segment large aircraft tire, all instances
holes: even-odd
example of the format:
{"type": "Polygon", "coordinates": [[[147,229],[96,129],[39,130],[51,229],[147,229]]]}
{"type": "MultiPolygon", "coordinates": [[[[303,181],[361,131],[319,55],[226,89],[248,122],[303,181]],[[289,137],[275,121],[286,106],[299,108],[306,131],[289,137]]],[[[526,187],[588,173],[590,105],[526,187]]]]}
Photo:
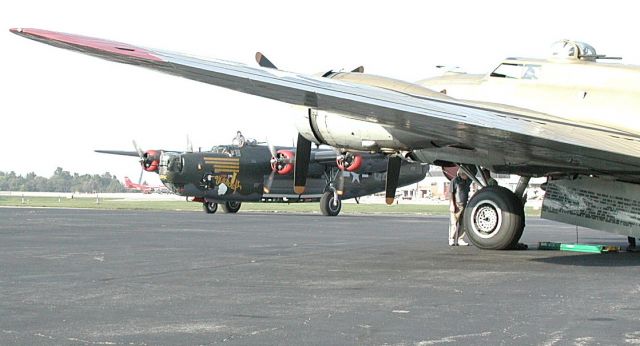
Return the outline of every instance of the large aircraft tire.
{"type": "Polygon", "coordinates": [[[490,186],[482,189],[472,197],[464,211],[463,225],[472,244],[481,249],[502,250],[511,249],[515,248],[524,230],[525,220],[524,210],[522,202],[509,190],[503,187],[497,186],[490,186]]]}
{"type": "Polygon", "coordinates": [[[337,200],[337,202],[334,206],[334,193],[327,191],[322,196],[320,202],[320,208],[323,215],[328,216],[337,216],[340,212],[342,203],[339,197],[337,200]]]}
{"type": "Polygon", "coordinates": [[[239,210],[241,206],[241,202],[235,201],[227,201],[221,205],[224,212],[227,213],[237,213],[239,210]]]}
{"type": "Polygon", "coordinates": [[[204,202],[203,205],[203,209],[206,213],[211,214],[217,213],[216,212],[218,208],[218,204],[214,202],[204,202]]]}

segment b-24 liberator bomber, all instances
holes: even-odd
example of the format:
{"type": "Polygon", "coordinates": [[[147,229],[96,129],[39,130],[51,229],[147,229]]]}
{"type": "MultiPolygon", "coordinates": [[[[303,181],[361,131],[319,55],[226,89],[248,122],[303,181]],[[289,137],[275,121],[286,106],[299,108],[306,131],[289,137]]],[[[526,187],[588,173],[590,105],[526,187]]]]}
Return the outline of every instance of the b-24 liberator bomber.
{"type": "MultiPolygon", "coordinates": [[[[309,169],[306,176],[306,188],[303,194],[297,194],[294,190],[294,168],[296,148],[278,147],[257,144],[253,141],[248,141],[242,145],[227,145],[215,146],[209,151],[191,151],[183,152],[159,150],[151,150],[143,151],[136,146],[136,151],[123,151],[95,150],[100,153],[133,156],[139,156],[142,167],[145,171],[159,174],[161,182],[174,193],[186,197],[190,201],[202,203],[204,211],[208,213],[216,213],[219,204],[226,213],[235,213],[240,209],[242,202],[290,203],[311,202],[319,202],[322,214],[328,216],[337,216],[341,210],[343,200],[369,195],[385,191],[387,163],[388,158],[384,154],[352,153],[343,154],[331,148],[320,148],[311,150],[309,169]]],[[[420,163],[404,161],[400,168],[397,188],[424,180],[430,166],[420,163]]]]}

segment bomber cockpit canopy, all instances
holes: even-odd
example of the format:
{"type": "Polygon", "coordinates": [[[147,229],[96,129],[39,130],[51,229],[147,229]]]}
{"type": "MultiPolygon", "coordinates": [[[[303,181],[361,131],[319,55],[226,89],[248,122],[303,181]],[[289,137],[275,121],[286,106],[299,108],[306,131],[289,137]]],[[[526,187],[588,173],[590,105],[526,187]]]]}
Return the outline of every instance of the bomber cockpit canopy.
{"type": "Polygon", "coordinates": [[[565,59],[583,60],[594,61],[597,59],[604,58],[604,55],[598,56],[594,47],[586,43],[582,42],[574,41],[565,39],[555,42],[552,46],[552,58],[565,59]]]}
{"type": "Polygon", "coordinates": [[[240,147],[236,145],[218,145],[220,146],[215,146],[211,148],[211,152],[219,154],[224,154],[229,156],[230,157],[238,157],[241,155],[240,151],[240,147]]]}

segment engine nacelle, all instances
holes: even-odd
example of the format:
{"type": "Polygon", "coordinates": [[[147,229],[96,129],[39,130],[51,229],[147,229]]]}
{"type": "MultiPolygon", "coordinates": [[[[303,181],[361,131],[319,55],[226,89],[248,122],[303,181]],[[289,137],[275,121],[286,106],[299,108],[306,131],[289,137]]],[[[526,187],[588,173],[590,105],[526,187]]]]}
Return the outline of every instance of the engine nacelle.
{"type": "Polygon", "coordinates": [[[407,147],[403,143],[399,142],[386,128],[379,124],[351,119],[340,114],[309,109],[304,116],[297,118],[296,125],[298,132],[307,139],[317,144],[325,144],[336,147],[341,148],[363,151],[378,151],[388,149],[398,150],[407,147]]]}
{"type": "Polygon", "coordinates": [[[339,169],[344,171],[353,172],[357,171],[362,165],[363,161],[363,157],[359,154],[355,154],[347,152],[346,154],[340,155],[336,158],[336,162],[339,169]]]}
{"type": "Polygon", "coordinates": [[[153,150],[148,150],[143,154],[141,162],[142,167],[145,171],[150,172],[158,172],[159,164],[161,153],[161,151],[153,150]]]}
{"type": "Polygon", "coordinates": [[[278,150],[276,153],[276,157],[272,157],[271,162],[271,167],[273,171],[281,175],[285,175],[289,174],[293,171],[294,167],[293,160],[294,162],[295,153],[291,151],[287,150],[278,150]]]}

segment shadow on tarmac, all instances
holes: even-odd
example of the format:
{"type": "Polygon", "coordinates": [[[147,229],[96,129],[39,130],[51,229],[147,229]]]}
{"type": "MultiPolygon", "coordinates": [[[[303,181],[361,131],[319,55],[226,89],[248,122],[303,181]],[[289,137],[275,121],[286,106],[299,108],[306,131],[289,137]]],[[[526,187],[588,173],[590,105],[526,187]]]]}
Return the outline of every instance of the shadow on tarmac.
{"type": "Polygon", "coordinates": [[[640,266],[640,253],[625,252],[627,251],[621,249],[621,252],[605,253],[601,254],[593,253],[578,254],[569,256],[565,255],[561,255],[543,258],[537,258],[531,260],[534,262],[547,263],[549,264],[571,266],[590,267],[636,267],[640,266]]]}

